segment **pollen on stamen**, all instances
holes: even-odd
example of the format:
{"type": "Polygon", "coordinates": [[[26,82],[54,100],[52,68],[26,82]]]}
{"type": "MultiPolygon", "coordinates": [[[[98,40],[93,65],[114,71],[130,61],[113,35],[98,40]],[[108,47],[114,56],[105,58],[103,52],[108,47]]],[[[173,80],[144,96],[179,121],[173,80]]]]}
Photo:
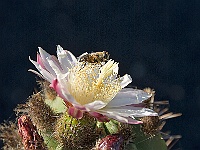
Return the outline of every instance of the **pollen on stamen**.
{"type": "Polygon", "coordinates": [[[69,91],[71,94],[76,100],[78,102],[83,105],[92,102],[96,100],[100,100],[107,103],[112,100],[112,99],[118,92],[121,89],[120,82],[113,73],[112,68],[114,67],[109,67],[107,71],[104,69],[105,72],[100,72],[101,67],[103,66],[100,64],[85,64],[83,68],[82,62],[81,64],[74,67],[70,70],[69,78],[69,82],[70,86],[69,91]],[[107,75],[105,76],[100,74],[106,72],[110,72],[105,74],[107,75]],[[98,81],[101,80],[101,82],[98,81]]]}

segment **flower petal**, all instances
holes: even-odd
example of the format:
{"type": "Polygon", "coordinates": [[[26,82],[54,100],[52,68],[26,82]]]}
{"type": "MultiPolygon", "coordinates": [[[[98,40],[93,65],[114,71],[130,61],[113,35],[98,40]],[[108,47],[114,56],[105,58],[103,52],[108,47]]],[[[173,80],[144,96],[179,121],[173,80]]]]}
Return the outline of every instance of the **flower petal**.
{"type": "Polygon", "coordinates": [[[83,112],[81,110],[77,109],[74,107],[69,107],[68,110],[68,114],[73,117],[77,119],[81,119],[83,116],[83,112]]]}
{"type": "Polygon", "coordinates": [[[113,74],[116,74],[117,75],[119,70],[118,63],[117,63],[115,67],[114,69],[113,67],[113,74]]]}
{"type": "Polygon", "coordinates": [[[54,76],[56,76],[55,72],[53,70],[46,59],[52,56],[49,54],[40,47],[37,48],[39,48],[39,52],[41,57],[41,60],[46,70],[47,70],[54,76]]]}
{"type": "Polygon", "coordinates": [[[137,120],[130,117],[123,117],[113,112],[108,112],[102,113],[101,111],[101,114],[113,119],[117,120],[118,121],[123,123],[134,124],[141,124],[142,122],[137,120]]]}
{"type": "Polygon", "coordinates": [[[90,103],[89,103],[85,105],[84,106],[89,110],[97,110],[102,108],[106,106],[107,103],[105,103],[101,101],[95,101],[90,103]]]}
{"type": "Polygon", "coordinates": [[[45,68],[45,66],[44,65],[41,57],[40,54],[37,53],[37,62],[44,70],[45,68]]]}
{"type": "Polygon", "coordinates": [[[68,58],[71,63],[72,61],[72,66],[76,64],[77,63],[77,59],[76,58],[70,51],[64,50],[67,51],[68,55],[68,58]]]}
{"type": "Polygon", "coordinates": [[[77,103],[71,95],[67,93],[69,91],[67,90],[62,88],[61,83],[59,83],[58,79],[54,79],[51,84],[51,87],[54,88],[55,92],[56,91],[59,96],[60,97],[67,103],[69,103],[71,105],[79,105],[81,104],[77,103]]]}
{"type": "Polygon", "coordinates": [[[110,120],[105,116],[99,113],[95,112],[89,112],[89,114],[96,118],[98,121],[103,122],[109,122],[110,120]]]}
{"type": "Polygon", "coordinates": [[[36,74],[49,81],[50,83],[54,78],[54,76],[49,72],[45,70],[47,69],[43,69],[36,61],[31,60],[30,56],[29,59],[35,66],[42,75],[42,76],[38,73],[35,71],[31,69],[28,70],[36,74]]]}
{"type": "Polygon", "coordinates": [[[120,78],[121,82],[120,84],[122,89],[123,88],[125,87],[132,82],[132,79],[130,75],[126,74],[124,76],[120,78]]]}
{"type": "Polygon", "coordinates": [[[142,102],[152,96],[150,95],[152,94],[149,94],[145,92],[142,90],[135,89],[129,88],[125,88],[120,91],[119,92],[108,104],[106,107],[116,107],[128,105],[134,104],[138,104],[142,102]]]}
{"type": "Polygon", "coordinates": [[[58,63],[57,65],[57,63],[54,59],[53,57],[49,57],[48,59],[47,57],[47,60],[49,64],[55,73],[55,77],[57,78],[57,74],[58,75],[63,73],[61,67],[60,67],[58,63]]]}
{"type": "Polygon", "coordinates": [[[158,116],[158,114],[152,110],[147,108],[136,107],[130,106],[122,106],[124,107],[112,108],[105,108],[101,109],[101,111],[106,112],[112,112],[124,117],[131,117],[129,116],[137,117],[152,116],[158,116]]]}
{"type": "Polygon", "coordinates": [[[44,60],[49,57],[52,56],[40,47],[38,47],[39,51],[40,54],[42,59],[44,60]]]}
{"type": "Polygon", "coordinates": [[[65,72],[68,72],[68,68],[69,69],[74,65],[77,63],[76,57],[70,52],[65,50],[63,50],[63,49],[59,44],[57,47],[57,53],[58,59],[62,68],[65,72]]]}
{"type": "Polygon", "coordinates": [[[64,53],[61,51],[66,51],[65,52],[67,55],[68,60],[72,63],[72,65],[76,64],[77,63],[77,59],[76,58],[70,51],[64,50],[63,50],[63,49],[59,44],[57,47],[57,54],[58,52],[61,53],[59,52],[64,53]]]}

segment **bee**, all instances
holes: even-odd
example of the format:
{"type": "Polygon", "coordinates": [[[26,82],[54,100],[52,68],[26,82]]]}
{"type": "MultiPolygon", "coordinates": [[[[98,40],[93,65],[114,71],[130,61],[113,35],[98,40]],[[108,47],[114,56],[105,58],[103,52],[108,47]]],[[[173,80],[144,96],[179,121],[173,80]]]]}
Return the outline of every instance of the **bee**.
{"type": "Polygon", "coordinates": [[[87,54],[89,53],[85,53],[80,56],[78,60],[80,61],[78,62],[82,62],[95,63],[107,62],[109,59],[109,53],[105,51],[101,52],[94,52],[87,54]]]}

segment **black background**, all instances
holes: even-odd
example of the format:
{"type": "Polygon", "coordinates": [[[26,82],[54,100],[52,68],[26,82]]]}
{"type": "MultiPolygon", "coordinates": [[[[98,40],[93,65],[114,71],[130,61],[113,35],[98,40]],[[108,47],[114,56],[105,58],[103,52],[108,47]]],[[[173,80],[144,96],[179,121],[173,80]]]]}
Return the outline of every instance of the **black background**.
{"type": "Polygon", "coordinates": [[[156,100],[170,100],[170,110],[174,112],[182,112],[183,116],[178,118],[169,120],[165,130],[171,130],[172,134],[181,134],[183,137],[177,145],[183,150],[195,150],[200,149],[199,143],[200,85],[200,49],[200,0],[194,0],[123,0],[33,0],[0,0],[0,67],[1,76],[0,85],[0,123],[4,120],[11,120],[15,115],[12,111],[18,103],[24,103],[28,96],[32,94],[33,90],[36,86],[34,74],[27,71],[30,68],[34,69],[34,66],[28,61],[28,56],[35,60],[37,47],[40,46],[52,54],[56,54],[56,45],[60,44],[64,48],[70,50],[74,55],[78,56],[84,52],[99,51],[106,50],[111,54],[111,58],[119,62],[120,72],[121,75],[127,73],[131,75],[133,79],[132,85],[139,88],[150,87],[156,89],[156,100]]]}

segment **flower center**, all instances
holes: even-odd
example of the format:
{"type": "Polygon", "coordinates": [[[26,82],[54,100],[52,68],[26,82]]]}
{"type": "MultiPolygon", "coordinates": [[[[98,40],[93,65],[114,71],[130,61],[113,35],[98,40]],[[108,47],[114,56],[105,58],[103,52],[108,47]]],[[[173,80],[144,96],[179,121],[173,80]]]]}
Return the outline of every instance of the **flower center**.
{"type": "Polygon", "coordinates": [[[114,71],[119,68],[118,67],[116,63],[113,62],[115,61],[108,61],[107,63],[102,66],[100,63],[80,63],[71,69],[70,70],[68,81],[70,86],[68,87],[70,94],[74,97],[76,101],[82,105],[93,102],[93,101],[98,100],[102,101],[106,103],[110,102],[113,98],[118,92],[121,88],[120,83],[121,82],[118,77],[117,79],[117,73],[114,71]]]}

